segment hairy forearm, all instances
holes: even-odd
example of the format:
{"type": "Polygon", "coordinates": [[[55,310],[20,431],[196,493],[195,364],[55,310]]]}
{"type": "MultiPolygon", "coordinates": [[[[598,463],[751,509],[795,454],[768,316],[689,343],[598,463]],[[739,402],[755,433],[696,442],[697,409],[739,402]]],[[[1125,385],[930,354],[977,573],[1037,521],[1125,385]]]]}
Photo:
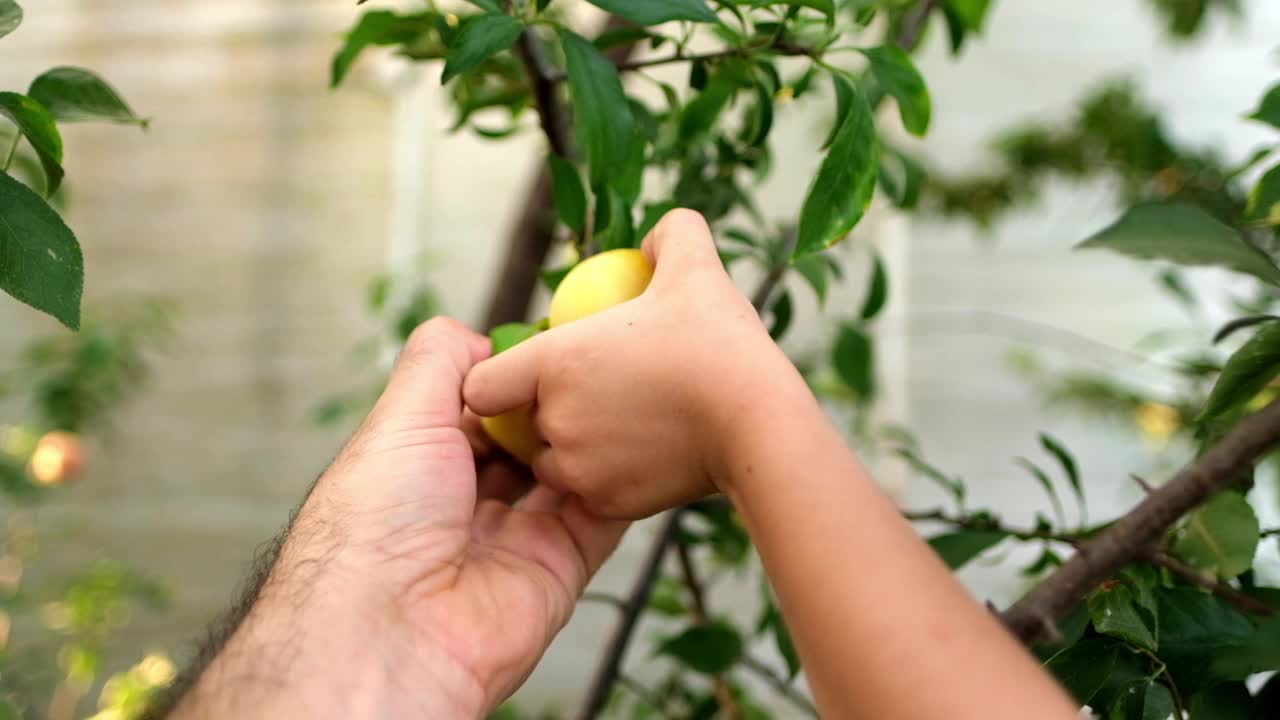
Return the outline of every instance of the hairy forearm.
{"type": "Polygon", "coordinates": [[[726,487],[756,543],[783,610],[824,716],[845,718],[880,717],[887,706],[902,720],[1026,717],[1031,708],[1035,717],[1076,717],[1076,709],[1037,664],[959,584],[862,468],[810,394],[799,383],[795,389],[752,398],[738,409],[726,469],[726,487]],[[919,692],[920,677],[940,678],[927,692],[919,692]]]}

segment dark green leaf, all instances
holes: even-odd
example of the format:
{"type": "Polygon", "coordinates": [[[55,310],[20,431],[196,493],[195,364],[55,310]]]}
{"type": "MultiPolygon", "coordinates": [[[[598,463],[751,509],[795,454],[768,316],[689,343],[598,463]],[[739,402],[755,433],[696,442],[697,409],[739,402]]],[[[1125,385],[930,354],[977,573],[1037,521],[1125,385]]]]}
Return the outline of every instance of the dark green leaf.
{"type": "Polygon", "coordinates": [[[672,657],[694,670],[708,674],[720,673],[732,667],[742,656],[744,648],[742,637],[734,627],[722,621],[715,621],[704,625],[693,627],[662,642],[657,649],[658,654],[672,657]]]}
{"type": "Polygon", "coordinates": [[[873,196],[879,168],[878,151],[879,144],[872,113],[864,98],[858,93],[852,98],[835,138],[809,190],[801,212],[796,256],[819,252],[844,238],[861,219],[873,196]]]}
{"type": "Polygon", "coordinates": [[[404,44],[413,41],[432,28],[436,16],[433,12],[409,15],[399,15],[391,11],[377,10],[365,13],[348,33],[344,44],[332,61],[331,76],[331,88],[340,85],[354,62],[367,47],[404,44]]]}
{"type": "Polygon", "coordinates": [[[1107,682],[1122,651],[1114,641],[1092,637],[1083,640],[1053,656],[1046,664],[1047,668],[1081,705],[1088,704],[1107,682]]]}
{"type": "Polygon", "coordinates": [[[828,286],[828,266],[821,255],[810,255],[797,259],[794,263],[793,267],[808,283],[813,289],[821,306],[825,305],[828,286]]]}
{"type": "Polygon", "coordinates": [[[499,0],[468,0],[466,1],[490,13],[501,13],[503,10],[499,0]]]}
{"type": "Polygon", "coordinates": [[[656,36],[644,28],[631,26],[627,26],[601,33],[593,40],[593,44],[602,51],[624,45],[630,45],[654,38],[658,38],[662,36],[656,36]]]}
{"type": "Polygon", "coordinates": [[[706,61],[701,60],[696,60],[691,63],[688,83],[691,88],[698,91],[705,89],[710,77],[706,61]]]}
{"type": "Polygon", "coordinates": [[[1275,225],[1280,225],[1280,164],[1267,172],[1259,181],[1250,195],[1246,216],[1249,220],[1262,221],[1275,225]]]}
{"type": "Polygon", "coordinates": [[[1175,712],[1172,696],[1167,687],[1157,683],[1144,680],[1126,687],[1119,699],[1113,703],[1107,715],[1107,720],[1168,720],[1175,712]]]}
{"type": "Polygon", "coordinates": [[[1260,524],[1254,510],[1242,494],[1225,490],[1190,515],[1179,531],[1174,548],[1175,554],[1190,564],[1223,579],[1233,578],[1251,568],[1259,540],[1260,524]]]}
{"type": "Polygon", "coordinates": [[[879,173],[879,183],[885,193],[896,206],[903,209],[913,209],[918,205],[922,188],[927,178],[927,174],[923,166],[909,155],[890,147],[885,147],[882,152],[879,173]]]}
{"type": "Polygon", "coordinates": [[[1255,628],[1249,619],[1213,595],[1195,588],[1180,586],[1172,588],[1159,588],[1156,593],[1160,628],[1159,651],[1160,658],[1167,663],[1177,685],[1188,693],[1207,686],[1217,680],[1238,678],[1225,677],[1206,663],[1206,659],[1242,644],[1255,633],[1255,628]]]}
{"type": "Polygon", "coordinates": [[[541,275],[544,284],[550,291],[554,292],[567,274],[572,270],[575,265],[571,264],[561,268],[557,268],[543,271],[541,275]]]}
{"type": "Polygon", "coordinates": [[[45,107],[35,100],[27,96],[11,92],[0,92],[0,113],[6,116],[15,124],[35,150],[40,160],[46,176],[46,195],[52,195],[60,185],[64,174],[62,166],[62,140],[54,119],[45,107]]]}
{"type": "Polygon", "coordinates": [[[1155,631],[1142,616],[1135,598],[1135,591],[1125,582],[1112,582],[1095,591],[1088,599],[1088,604],[1091,620],[1098,632],[1116,637],[1130,643],[1154,652],[1157,646],[1155,631]]]}
{"type": "Polygon", "coordinates": [[[833,73],[831,77],[836,100],[836,107],[835,120],[829,133],[823,143],[822,148],[825,149],[831,146],[842,126],[843,121],[848,115],[849,109],[858,93],[852,82],[844,75],[840,73],[833,73]]]}
{"type": "Polygon", "coordinates": [[[1269,90],[1262,100],[1259,106],[1248,118],[1280,128],[1280,83],[1269,90]]]}
{"type": "Polygon", "coordinates": [[[775,645],[788,667],[787,681],[794,679],[801,669],[800,661],[784,619],[770,595],[766,592],[766,609],[760,625],[760,630],[768,630],[773,637],[775,645]]]}
{"type": "Polygon", "coordinates": [[[773,321],[769,330],[770,335],[775,341],[781,339],[791,324],[793,316],[793,308],[790,293],[784,290],[773,304],[771,311],[773,321]]]}
{"type": "Polygon", "coordinates": [[[592,187],[602,187],[618,169],[626,163],[631,154],[630,144],[634,135],[634,119],[615,66],[588,41],[573,32],[561,30],[570,87],[576,113],[580,142],[587,156],[592,187]]]}
{"type": "Polygon", "coordinates": [[[23,17],[23,9],[13,0],[0,0],[0,38],[2,38],[16,29],[21,24],[23,17]]]}
{"type": "Polygon", "coordinates": [[[1007,537],[1006,533],[998,531],[974,531],[966,530],[941,535],[930,538],[928,542],[933,549],[952,570],[958,570],[985,551],[999,543],[1007,537]]]}
{"type": "Polygon", "coordinates": [[[795,6],[809,7],[822,13],[829,18],[833,18],[836,10],[834,0],[787,0],[788,4],[795,6]]]}
{"type": "Polygon", "coordinates": [[[877,317],[886,305],[888,298],[888,280],[886,271],[879,254],[874,254],[873,259],[871,273],[868,283],[867,292],[860,311],[860,317],[865,321],[869,321],[877,317]]]}
{"type": "Polygon", "coordinates": [[[910,449],[904,447],[895,449],[894,453],[904,460],[917,472],[936,483],[944,490],[953,496],[961,504],[966,492],[963,480],[958,477],[951,477],[927,462],[910,449]]]}
{"type": "Polygon", "coordinates": [[[539,333],[539,329],[534,325],[523,323],[510,323],[494,327],[490,334],[492,345],[492,354],[497,355],[533,337],[539,333]]]}
{"type": "Polygon", "coordinates": [[[844,384],[862,401],[870,401],[875,395],[875,376],[873,343],[871,339],[860,327],[850,324],[844,324],[841,328],[834,350],[833,365],[837,374],[844,384]]]}
{"type": "Polygon", "coordinates": [[[744,140],[750,147],[759,147],[765,144],[773,126],[774,118],[774,101],[773,92],[758,78],[753,85],[757,100],[750,114],[750,122],[744,133],[744,140]]]}
{"type": "Polygon", "coordinates": [[[860,50],[870,60],[870,69],[879,87],[896,100],[904,127],[911,133],[919,136],[925,134],[931,121],[931,100],[923,78],[909,56],[901,49],[892,44],[860,50]]]}
{"type": "Polygon", "coordinates": [[[629,146],[629,153],[623,166],[617,170],[614,177],[610,180],[610,184],[626,202],[629,207],[634,205],[642,192],[643,177],[646,166],[646,156],[647,140],[638,133],[632,139],[629,146]]]}
{"type": "Polygon", "coordinates": [[[1280,320],[1280,316],[1272,315],[1257,315],[1238,318],[1227,323],[1220,328],[1215,334],[1212,341],[1215,345],[1223,341],[1240,330],[1275,321],[1280,320]]]}
{"type": "Polygon", "coordinates": [[[472,17],[464,22],[449,51],[441,79],[442,84],[447,83],[459,74],[475,68],[496,54],[510,48],[522,32],[523,27],[519,20],[506,14],[492,13],[472,17]]]}
{"type": "Polygon", "coordinates": [[[731,505],[724,503],[698,503],[690,506],[690,511],[703,518],[710,525],[710,531],[704,539],[711,547],[717,559],[731,566],[739,566],[747,560],[751,548],[750,539],[744,527],[736,515],[731,505]]]}
{"type": "Polygon", "coordinates": [[[946,0],[946,8],[955,14],[968,30],[972,32],[981,32],[992,0],[946,0]]]}
{"type": "Polygon", "coordinates": [[[721,65],[708,81],[704,89],[686,106],[681,114],[679,129],[680,138],[687,143],[695,142],[711,130],[730,101],[736,94],[741,85],[739,68],[733,64],[727,63],[721,65]]]}
{"type": "Polygon", "coordinates": [[[1228,359],[1213,389],[1199,418],[1200,422],[1208,422],[1249,402],[1271,382],[1280,372],[1280,323],[1271,323],[1265,325],[1248,341],[1228,359]]]}
{"type": "Polygon", "coordinates": [[[1243,681],[1219,684],[1197,693],[1190,698],[1190,720],[1261,720],[1261,716],[1257,714],[1253,699],[1243,681]]]}
{"type": "Polygon", "coordinates": [[[1214,670],[1225,677],[1244,678],[1257,673],[1280,670],[1280,617],[1272,617],[1261,624],[1255,633],[1240,644],[1219,654],[1213,661],[1214,670]]]}
{"type": "Polygon", "coordinates": [[[1053,456],[1060,466],[1068,482],[1076,495],[1083,521],[1085,512],[1085,494],[1076,463],[1073,457],[1063,444],[1047,433],[1039,434],[1040,445],[1053,456]]]}
{"type": "Polygon", "coordinates": [[[689,614],[689,610],[684,601],[685,587],[678,581],[666,576],[659,578],[655,584],[649,598],[649,608],[662,615],[669,617],[681,617],[689,614]]]}
{"type": "Polygon", "coordinates": [[[705,0],[587,0],[593,4],[609,12],[620,16],[642,26],[654,25],[676,20],[684,20],[698,22],[719,22],[715,12],[706,4],[705,0]]]}
{"type": "Polygon", "coordinates": [[[55,211],[39,196],[7,174],[0,172],[0,287],[15,298],[51,315],[71,329],[78,329],[80,322],[80,304],[84,278],[81,250],[75,237],[55,211]]]}
{"type": "Polygon", "coordinates": [[[1020,457],[1015,459],[1015,463],[1024,469],[1035,478],[1045,491],[1051,502],[1055,515],[1061,522],[1065,523],[1065,516],[1062,505],[1051,480],[1045,471],[1026,458],[1020,457]]]}
{"type": "Polygon", "coordinates": [[[1135,206],[1112,225],[1079,244],[1077,248],[1103,248],[1141,259],[1159,259],[1182,265],[1203,266],[1220,266],[1251,275],[1271,284],[1280,284],[1280,269],[1270,257],[1248,242],[1234,229],[1220,222],[1199,208],[1179,203],[1152,203],[1135,206]]]}
{"type": "Polygon", "coordinates": [[[577,170],[570,162],[554,154],[548,156],[549,168],[553,179],[554,195],[558,214],[562,222],[580,236],[585,227],[587,206],[587,198],[585,190],[577,170]]]}
{"type": "Polygon", "coordinates": [[[43,105],[56,120],[64,122],[87,121],[103,121],[147,126],[147,121],[137,115],[111,86],[91,71],[74,67],[58,67],[44,73],[35,79],[29,88],[29,95],[43,105]]]}
{"type": "Polygon", "coordinates": [[[596,223],[594,239],[597,245],[605,251],[636,246],[636,241],[630,207],[624,198],[611,186],[606,186],[603,191],[597,192],[596,223]]]}

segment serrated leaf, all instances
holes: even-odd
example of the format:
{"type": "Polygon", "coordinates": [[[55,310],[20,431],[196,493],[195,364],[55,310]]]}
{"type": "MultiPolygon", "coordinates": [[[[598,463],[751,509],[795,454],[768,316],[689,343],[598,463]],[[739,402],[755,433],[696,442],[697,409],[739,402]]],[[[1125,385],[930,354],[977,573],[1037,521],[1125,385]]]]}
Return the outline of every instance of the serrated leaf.
{"type": "Polygon", "coordinates": [[[888,298],[888,279],[884,265],[878,253],[873,256],[871,274],[868,282],[867,291],[859,315],[865,321],[869,321],[877,317],[886,305],[888,298]]]}
{"type": "Polygon", "coordinates": [[[562,30],[561,34],[581,146],[587,155],[591,187],[601,187],[626,163],[631,153],[630,145],[634,134],[634,119],[615,66],[586,39],[568,30],[562,30]]]}
{"type": "Polygon", "coordinates": [[[1255,221],[1261,221],[1274,225],[1280,225],[1280,164],[1265,173],[1250,194],[1246,215],[1247,219],[1255,221]]]}
{"type": "Polygon", "coordinates": [[[497,355],[533,337],[539,333],[539,327],[525,323],[508,323],[493,328],[490,333],[490,338],[492,342],[492,354],[497,355]]]}
{"type": "Polygon", "coordinates": [[[100,77],[91,71],[75,67],[58,67],[41,74],[31,83],[29,95],[43,105],[56,120],[64,122],[93,121],[133,124],[145,127],[148,121],[137,116],[116,90],[100,77]]]}
{"type": "Polygon", "coordinates": [[[790,293],[784,290],[773,304],[771,311],[773,319],[769,329],[770,336],[776,341],[782,338],[791,324],[793,317],[793,308],[790,293]]]}
{"type": "Polygon", "coordinates": [[[1190,564],[1224,579],[1233,578],[1251,568],[1259,540],[1260,523],[1252,507],[1241,493],[1226,490],[1191,514],[1181,529],[1173,549],[1175,554],[1190,564]]]}
{"type": "Polygon", "coordinates": [[[947,565],[951,570],[958,570],[985,551],[1008,537],[1006,533],[998,531],[989,531],[965,530],[936,536],[929,539],[928,543],[947,565]]]}
{"type": "Polygon", "coordinates": [[[1083,523],[1086,511],[1085,494],[1075,459],[1062,443],[1047,433],[1040,433],[1039,440],[1042,448],[1055,458],[1062,470],[1064,475],[1076,496],[1083,523]]]}
{"type": "Polygon", "coordinates": [[[880,88],[896,100],[903,126],[914,135],[921,136],[925,134],[930,124],[932,112],[931,99],[924,79],[909,56],[901,49],[891,44],[877,47],[861,49],[862,54],[870,61],[870,70],[880,88]]]}
{"type": "Polygon", "coordinates": [[[23,19],[23,9],[13,0],[0,0],[0,38],[4,37],[19,27],[23,19]]]}
{"type": "Polygon", "coordinates": [[[817,297],[820,307],[825,305],[828,286],[828,267],[821,255],[810,255],[797,259],[794,263],[793,267],[806,281],[813,289],[817,297]]]}
{"type": "Polygon", "coordinates": [[[1265,325],[1227,360],[1198,419],[1206,423],[1249,402],[1280,374],[1280,324],[1270,323],[1265,325]]]}
{"type": "Polygon", "coordinates": [[[1280,270],[1269,256],[1249,243],[1234,229],[1222,223],[1197,207],[1178,203],[1150,203],[1133,207],[1112,225],[1077,245],[1078,249],[1103,248],[1141,259],[1156,259],[1189,266],[1219,266],[1251,275],[1271,284],[1280,284],[1280,270]]]}
{"type": "Polygon", "coordinates": [[[1141,615],[1136,603],[1134,591],[1125,583],[1117,582],[1108,585],[1094,592],[1088,599],[1088,606],[1092,623],[1098,632],[1115,637],[1154,652],[1158,646],[1154,630],[1147,623],[1141,615]]]}
{"type": "Polygon", "coordinates": [[[1277,84],[1268,91],[1261,101],[1259,107],[1246,118],[1265,123],[1280,129],[1280,84],[1277,84]]]}
{"type": "Polygon", "coordinates": [[[37,153],[46,176],[45,195],[52,195],[60,186],[64,173],[62,166],[62,140],[54,119],[47,109],[33,98],[13,92],[0,92],[0,112],[12,121],[37,153]]]}
{"type": "Polygon", "coordinates": [[[674,658],[693,670],[708,674],[717,674],[729,669],[741,659],[744,649],[743,639],[736,629],[724,621],[715,621],[707,624],[693,627],[662,642],[657,649],[658,654],[674,658]]]}
{"type": "Polygon", "coordinates": [[[562,222],[580,236],[585,228],[587,205],[586,192],[577,170],[570,162],[554,154],[548,156],[549,169],[552,175],[555,201],[558,214],[562,222]]]}
{"type": "Polygon", "coordinates": [[[448,53],[441,79],[442,84],[447,83],[459,74],[474,69],[496,54],[510,48],[521,34],[523,27],[520,21],[513,17],[502,13],[489,13],[472,17],[464,22],[448,53]]]}
{"type": "Polygon", "coordinates": [[[797,257],[823,250],[842,240],[862,218],[874,194],[879,168],[878,150],[879,144],[872,112],[862,94],[854,94],[832,144],[809,190],[801,211],[796,252],[797,257]]]}
{"type": "Polygon", "coordinates": [[[833,366],[839,379],[862,401],[870,401],[876,395],[873,341],[861,328],[851,324],[843,324],[840,330],[833,354],[833,366]]]}
{"type": "Polygon", "coordinates": [[[78,329],[80,322],[80,305],[84,279],[83,261],[79,244],[74,235],[54,210],[34,192],[7,174],[0,172],[0,288],[19,300],[54,317],[71,329],[78,329]]]}
{"type": "Polygon", "coordinates": [[[654,25],[677,20],[714,23],[719,21],[716,15],[704,0],[587,0],[594,5],[642,26],[654,25]]]}
{"type": "Polygon", "coordinates": [[[386,10],[367,11],[346,35],[344,45],[334,56],[331,68],[331,87],[338,87],[345,78],[352,65],[364,50],[371,46],[383,46],[409,43],[432,29],[437,16],[433,13],[402,15],[386,10]]]}

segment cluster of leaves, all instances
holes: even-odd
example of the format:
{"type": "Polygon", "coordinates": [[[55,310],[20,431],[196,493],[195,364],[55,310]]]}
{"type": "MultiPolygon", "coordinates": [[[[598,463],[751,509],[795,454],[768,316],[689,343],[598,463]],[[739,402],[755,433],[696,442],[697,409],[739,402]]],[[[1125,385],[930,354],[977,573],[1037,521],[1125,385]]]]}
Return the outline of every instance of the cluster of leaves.
{"type": "MultiPolygon", "coordinates": [[[[15,298],[55,317],[69,328],[78,329],[84,281],[83,257],[78,241],[48,200],[58,192],[64,178],[63,142],[58,124],[98,121],[146,126],[146,121],[135,114],[115,90],[93,72],[79,67],[55,67],[34,79],[26,93],[0,91],[0,113],[6,121],[0,129],[0,222],[0,288],[15,298]],[[24,139],[35,161],[22,161],[18,153],[24,139]]],[[[15,0],[0,0],[0,40],[20,27],[24,12],[15,0]]]]}

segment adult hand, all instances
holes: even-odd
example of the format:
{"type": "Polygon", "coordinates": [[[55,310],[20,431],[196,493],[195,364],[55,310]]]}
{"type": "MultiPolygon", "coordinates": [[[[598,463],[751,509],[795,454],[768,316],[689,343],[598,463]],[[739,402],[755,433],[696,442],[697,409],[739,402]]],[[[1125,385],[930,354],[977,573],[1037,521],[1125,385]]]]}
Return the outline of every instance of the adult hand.
{"type": "Polygon", "coordinates": [[[288,533],[278,558],[234,633],[176,708],[179,717],[482,717],[520,686],[570,615],[587,582],[618,543],[626,525],[593,517],[577,498],[539,485],[513,506],[530,481],[520,470],[491,454],[471,415],[464,414],[461,391],[464,376],[491,351],[487,340],[451,320],[435,319],[420,327],[410,339],[376,408],[314,487],[288,533]]]}

